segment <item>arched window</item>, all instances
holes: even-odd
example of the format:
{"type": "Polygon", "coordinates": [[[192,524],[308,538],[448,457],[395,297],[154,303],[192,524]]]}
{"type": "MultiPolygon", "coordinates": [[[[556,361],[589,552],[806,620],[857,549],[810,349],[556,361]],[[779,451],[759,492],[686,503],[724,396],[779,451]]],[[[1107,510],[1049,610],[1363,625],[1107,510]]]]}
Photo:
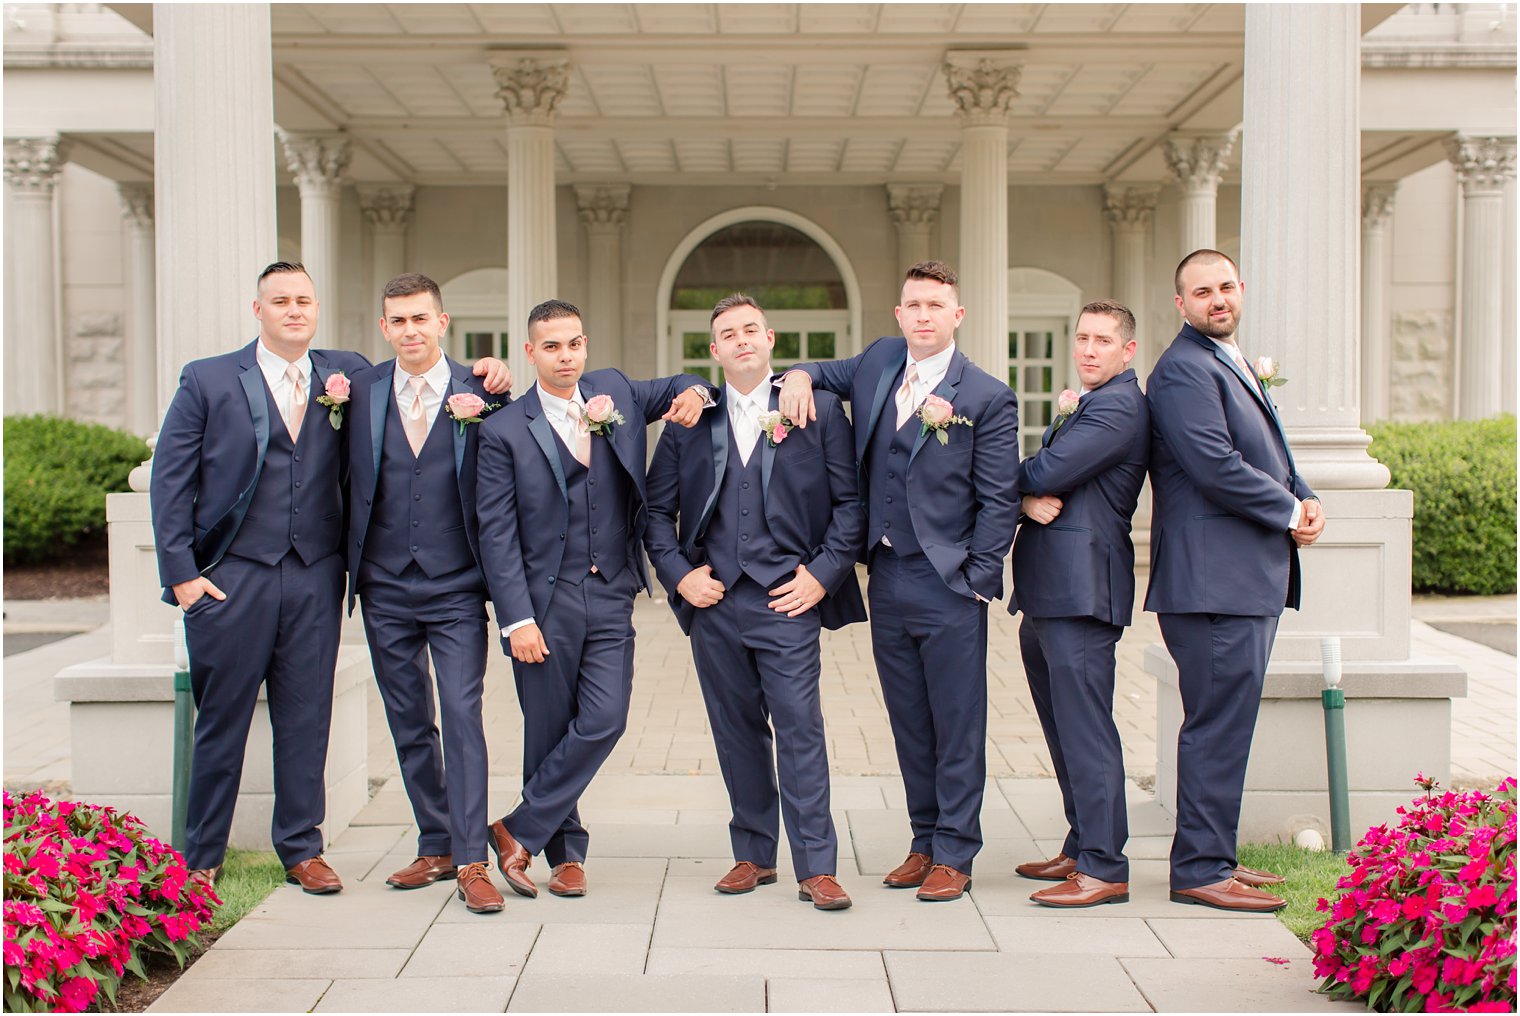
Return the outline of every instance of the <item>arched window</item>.
{"type": "Polygon", "coordinates": [[[506,268],[490,267],[468,271],[441,285],[444,308],[451,318],[445,342],[448,353],[461,363],[469,363],[488,355],[507,360],[509,351],[508,334],[508,272],[506,268]]]}
{"type": "Polygon", "coordinates": [[[1072,383],[1071,337],[1083,303],[1080,288],[1060,275],[1036,268],[1009,269],[1008,382],[1018,396],[1022,453],[1028,455],[1038,450],[1043,432],[1054,418],[1056,396],[1072,383]]]}

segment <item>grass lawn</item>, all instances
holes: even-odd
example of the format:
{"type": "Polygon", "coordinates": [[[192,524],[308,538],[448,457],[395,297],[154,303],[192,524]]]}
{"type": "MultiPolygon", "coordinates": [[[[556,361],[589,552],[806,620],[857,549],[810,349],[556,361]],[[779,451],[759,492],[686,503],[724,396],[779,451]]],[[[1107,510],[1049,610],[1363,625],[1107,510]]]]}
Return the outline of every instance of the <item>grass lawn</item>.
{"type": "Polygon", "coordinates": [[[212,926],[201,937],[212,940],[224,933],[264,900],[274,889],[285,883],[285,871],[274,852],[243,851],[232,849],[226,855],[223,871],[215,886],[215,891],[223,904],[215,910],[212,926]]]}
{"type": "Polygon", "coordinates": [[[1308,942],[1311,932],[1324,924],[1325,916],[1315,910],[1316,901],[1322,897],[1332,901],[1338,896],[1335,886],[1339,878],[1351,871],[1344,856],[1327,850],[1322,852],[1309,851],[1292,844],[1241,844],[1238,849],[1238,863],[1251,868],[1273,872],[1287,878],[1285,884],[1265,888],[1288,901],[1288,906],[1277,913],[1278,919],[1301,940],[1308,942]]]}

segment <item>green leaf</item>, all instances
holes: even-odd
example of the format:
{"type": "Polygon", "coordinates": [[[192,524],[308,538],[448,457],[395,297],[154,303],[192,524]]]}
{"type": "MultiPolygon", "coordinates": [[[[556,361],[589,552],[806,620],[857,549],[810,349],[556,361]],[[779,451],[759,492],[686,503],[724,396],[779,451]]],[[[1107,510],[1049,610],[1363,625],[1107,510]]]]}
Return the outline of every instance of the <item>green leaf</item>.
{"type": "Polygon", "coordinates": [[[943,446],[947,445],[949,440],[947,432],[943,429],[938,429],[935,433],[939,443],[943,446]]]}

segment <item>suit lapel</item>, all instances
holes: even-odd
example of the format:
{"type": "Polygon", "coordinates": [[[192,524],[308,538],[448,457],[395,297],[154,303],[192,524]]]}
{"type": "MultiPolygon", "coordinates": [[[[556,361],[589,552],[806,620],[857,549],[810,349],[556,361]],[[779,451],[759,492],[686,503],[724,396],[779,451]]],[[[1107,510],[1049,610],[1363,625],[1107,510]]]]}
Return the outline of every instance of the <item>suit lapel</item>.
{"type": "Polygon", "coordinates": [[[240,377],[252,418],[256,448],[256,463],[255,478],[261,471],[266,456],[270,433],[270,422],[269,401],[262,371],[255,360],[243,372],[240,377]]]}
{"type": "MultiPolygon", "coordinates": [[[[966,358],[957,350],[953,355],[945,376],[931,394],[939,396],[953,405],[959,381],[962,375],[966,358]]],[[[910,466],[929,436],[929,428],[921,425],[910,454],[909,461],[910,466]]]]}
{"type": "Polygon", "coordinates": [[[393,394],[394,364],[391,371],[386,371],[371,384],[370,395],[370,436],[372,444],[373,475],[378,478],[381,466],[386,418],[393,394]]]}
{"type": "Polygon", "coordinates": [[[525,411],[529,418],[528,428],[530,433],[536,440],[547,460],[565,503],[569,504],[568,489],[561,461],[557,449],[557,440],[552,427],[543,411],[536,385],[524,397],[525,411]]]}
{"type": "Polygon", "coordinates": [[[905,344],[901,357],[894,357],[885,367],[872,401],[863,447],[869,447],[872,436],[882,414],[884,406],[897,374],[903,370],[906,362],[907,353],[905,344]]]}
{"type": "Polygon", "coordinates": [[[1063,419],[1059,417],[1047,429],[1042,439],[1042,447],[1049,447],[1060,434],[1066,431],[1075,420],[1079,417],[1086,407],[1088,400],[1084,397],[1079,400],[1077,408],[1070,414],[1063,419]]]}
{"type": "Polygon", "coordinates": [[[449,359],[451,376],[449,387],[445,397],[445,405],[440,408],[439,412],[448,418],[453,438],[454,462],[457,481],[462,482],[463,465],[467,439],[464,432],[465,427],[453,421],[452,417],[447,415],[447,398],[453,395],[466,394],[473,394],[463,379],[469,375],[463,366],[449,359]]]}
{"type": "Polygon", "coordinates": [[[713,471],[712,488],[704,505],[693,535],[693,543],[703,535],[714,511],[726,470],[729,440],[728,411],[725,403],[726,391],[720,388],[717,399],[717,405],[712,411],[702,414],[709,427],[712,453],[713,471]]]}
{"type": "MultiPolygon", "coordinates": [[[[776,447],[767,434],[762,433],[760,444],[761,453],[762,491],[762,505],[768,494],[768,488],[772,472],[774,459],[777,451],[776,447]]],[[[774,386],[770,386],[768,409],[774,412],[777,408],[779,392],[774,386]]]]}

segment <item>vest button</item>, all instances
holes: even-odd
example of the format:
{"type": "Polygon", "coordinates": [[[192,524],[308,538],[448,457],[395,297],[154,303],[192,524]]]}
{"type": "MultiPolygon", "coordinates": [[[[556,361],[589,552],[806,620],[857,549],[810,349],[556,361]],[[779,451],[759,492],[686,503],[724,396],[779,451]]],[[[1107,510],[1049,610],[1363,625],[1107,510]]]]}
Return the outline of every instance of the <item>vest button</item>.
{"type": "Polygon", "coordinates": [[[889,496],[888,496],[886,497],[885,498],[885,502],[889,504],[893,502],[893,498],[889,496]]]}
{"type": "Polygon", "coordinates": [[[749,534],[740,534],[740,540],[747,542],[749,539],[749,534]]]}
{"type": "Polygon", "coordinates": [[[294,487],[299,488],[302,486],[302,482],[299,480],[294,481],[294,487]]]}
{"type": "Polygon", "coordinates": [[[294,455],[293,460],[298,463],[302,461],[300,455],[294,455]]]}
{"type": "Polygon", "coordinates": [[[890,521],[884,521],[883,524],[883,528],[890,528],[891,524],[890,521]]]}
{"type": "Polygon", "coordinates": [[[895,478],[895,473],[891,471],[887,471],[887,478],[891,479],[895,478]]]}
{"type": "Polygon", "coordinates": [[[421,497],[420,493],[418,494],[414,494],[414,501],[420,501],[421,497]]]}
{"type": "Polygon", "coordinates": [[[597,535],[599,531],[598,528],[594,527],[591,530],[592,535],[597,535]]]}
{"type": "Polygon", "coordinates": [[[420,469],[416,469],[415,471],[414,469],[414,475],[418,476],[422,476],[422,471],[420,469]]]}
{"type": "Polygon", "coordinates": [[[591,511],[593,511],[597,510],[597,504],[593,503],[589,505],[591,511]]]}
{"type": "Polygon", "coordinates": [[[420,527],[420,520],[412,520],[412,524],[414,528],[420,527]]]}
{"type": "Polygon", "coordinates": [[[750,488],[750,483],[746,481],[742,483],[742,489],[746,490],[750,488]]]}
{"type": "Polygon", "coordinates": [[[895,447],[891,447],[889,450],[889,454],[894,455],[898,453],[898,449],[895,447]]]}
{"type": "Polygon", "coordinates": [[[555,581],[555,576],[550,576],[548,578],[548,582],[552,585],[555,581]]]}
{"type": "Polygon", "coordinates": [[[296,533],[292,533],[292,537],[291,538],[293,542],[300,540],[300,534],[296,533]]]}
{"type": "Polygon", "coordinates": [[[741,515],[746,516],[750,515],[750,510],[746,508],[741,510],[741,515]]]}
{"type": "Polygon", "coordinates": [[[293,515],[299,515],[300,511],[299,507],[295,509],[293,509],[293,515]]]}
{"type": "Polygon", "coordinates": [[[413,544],[410,548],[413,553],[417,552],[419,549],[418,545],[413,544]]]}

